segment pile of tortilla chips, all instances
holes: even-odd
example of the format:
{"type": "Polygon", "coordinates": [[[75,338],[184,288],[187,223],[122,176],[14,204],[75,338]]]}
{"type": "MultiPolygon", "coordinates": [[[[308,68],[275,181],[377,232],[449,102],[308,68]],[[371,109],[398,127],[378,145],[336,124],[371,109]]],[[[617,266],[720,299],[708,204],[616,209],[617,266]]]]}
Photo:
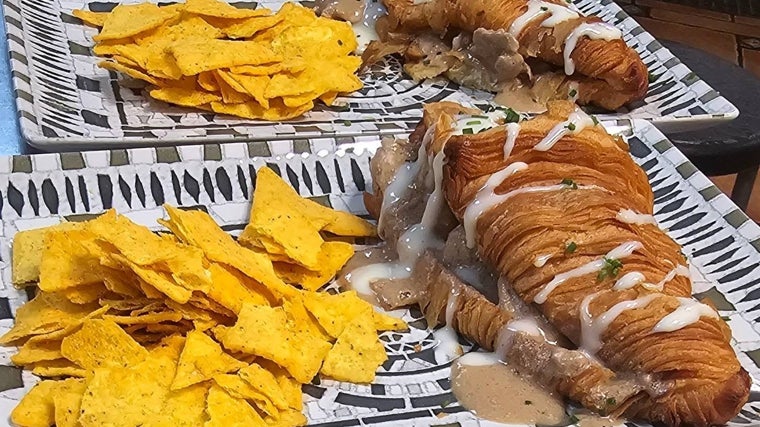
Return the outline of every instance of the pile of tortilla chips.
{"type": "Polygon", "coordinates": [[[111,13],[76,10],[72,13],[84,22],[102,28],[95,38],[94,54],[110,58],[100,63],[101,67],[120,72],[149,84],[148,92],[152,98],[174,104],[252,119],[281,120],[296,117],[312,109],[317,98],[330,106],[338,94],[357,90],[363,86],[355,74],[362,59],[351,54],[358,46],[351,24],[317,16],[312,10],[293,3],[287,3],[274,15],[267,9],[239,9],[220,0],[188,0],[183,4],[175,4],[162,7],[149,3],[116,6],[111,13]]]}
{"type": "Polygon", "coordinates": [[[0,344],[20,347],[12,362],[46,379],[38,383],[13,411],[12,422],[23,427],[132,425],[151,426],[290,426],[303,425],[301,385],[320,375],[343,381],[370,382],[387,356],[377,336],[378,331],[406,329],[404,322],[378,313],[353,291],[335,294],[320,291],[353,254],[350,237],[374,235],[374,227],[361,219],[302,198],[270,169],[262,168],[258,173],[251,219],[239,244],[202,211],[166,207],[168,218],[161,221],[172,233],[157,234],[111,211],[87,222],[72,223],[22,232],[14,239],[13,268],[14,282],[21,286],[37,280],[39,289],[35,298],[17,310],[13,328],[0,338],[0,344]]]}

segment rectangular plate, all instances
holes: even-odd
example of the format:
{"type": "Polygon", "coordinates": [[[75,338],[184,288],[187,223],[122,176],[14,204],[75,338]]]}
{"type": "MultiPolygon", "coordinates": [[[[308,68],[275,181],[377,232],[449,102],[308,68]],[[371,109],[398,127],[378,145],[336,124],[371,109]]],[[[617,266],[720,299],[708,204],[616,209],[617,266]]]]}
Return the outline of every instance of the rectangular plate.
{"type": "MultiPolygon", "coordinates": [[[[118,2],[81,0],[4,0],[3,5],[20,128],[25,139],[33,146],[48,151],[179,144],[195,144],[241,140],[264,140],[387,134],[395,134],[408,129],[420,120],[422,103],[444,100],[483,104],[492,96],[488,93],[459,88],[456,84],[441,79],[416,83],[402,73],[398,60],[391,58],[375,67],[363,77],[365,88],[338,100],[349,108],[319,106],[301,118],[283,123],[247,120],[171,106],[152,100],[137,91],[119,86],[116,74],[97,67],[98,58],[91,55],[92,37],[97,30],[83,25],[70,14],[73,9],[111,10],[118,2]]],[[[652,83],[649,94],[644,101],[612,115],[617,118],[637,118],[651,120],[667,131],[691,129],[738,116],[737,109],[695,75],[611,0],[577,0],[576,5],[585,13],[597,15],[623,29],[626,41],[637,50],[657,80],[652,83]]],[[[280,8],[281,0],[258,2],[259,7],[280,8]]],[[[256,6],[256,2],[244,1],[234,4],[256,6]]],[[[135,3],[141,0],[126,0],[121,3],[135,3]]]]}
{"type": "MultiPolygon", "coordinates": [[[[156,219],[164,216],[163,203],[206,209],[227,231],[237,235],[247,223],[256,170],[266,164],[278,172],[304,196],[315,197],[337,208],[365,214],[361,193],[371,186],[368,164],[380,141],[376,139],[342,144],[333,139],[315,139],[298,143],[277,141],[216,145],[151,148],[95,152],[0,157],[0,302],[0,335],[12,326],[14,311],[27,300],[27,294],[11,287],[11,245],[15,232],[57,223],[63,218],[81,221],[112,207],[138,222],[156,228],[156,219]]],[[[760,279],[760,229],[703,175],[654,127],[646,121],[636,121],[628,137],[632,155],[648,174],[655,193],[655,217],[683,247],[691,263],[696,294],[710,297],[733,330],[732,343],[743,366],[749,371],[755,383],[760,382],[760,279]]],[[[384,333],[382,339],[390,356],[372,385],[341,384],[330,380],[304,387],[305,408],[312,425],[349,426],[360,425],[424,425],[439,424],[469,426],[486,425],[454,401],[449,384],[450,363],[437,360],[434,348],[436,343],[417,310],[409,310],[405,315],[412,327],[409,333],[384,333]]],[[[0,380],[0,419],[4,421],[15,404],[36,381],[31,374],[9,365],[12,349],[0,347],[0,380]]],[[[752,393],[752,401],[737,419],[737,423],[756,424],[760,418],[759,405],[760,393],[752,393]]]]}

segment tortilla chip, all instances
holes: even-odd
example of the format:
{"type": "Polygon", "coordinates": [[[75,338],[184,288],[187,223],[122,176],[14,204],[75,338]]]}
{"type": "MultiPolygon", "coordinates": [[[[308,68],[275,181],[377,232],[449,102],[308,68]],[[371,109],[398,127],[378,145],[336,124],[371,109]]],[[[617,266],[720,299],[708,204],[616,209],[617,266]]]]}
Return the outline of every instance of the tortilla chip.
{"type": "Polygon", "coordinates": [[[60,295],[54,293],[40,292],[34,299],[19,307],[16,313],[14,326],[7,333],[0,338],[0,344],[4,345],[17,343],[21,339],[34,335],[44,334],[63,329],[85,317],[92,312],[101,308],[96,304],[77,305],[70,302],[60,295]]]}
{"type": "Polygon", "coordinates": [[[205,427],[255,426],[265,426],[264,421],[251,405],[242,399],[233,397],[226,391],[218,385],[212,385],[208,393],[206,411],[210,419],[206,422],[205,427]]]}
{"type": "Polygon", "coordinates": [[[52,292],[77,286],[91,285],[101,282],[99,254],[94,253],[79,242],[87,240],[92,240],[94,236],[87,230],[76,228],[74,229],[54,229],[45,234],[45,245],[42,251],[40,267],[39,286],[42,291],[52,292]]]}
{"type": "Polygon", "coordinates": [[[104,12],[97,12],[86,10],[80,9],[76,9],[71,12],[73,16],[78,18],[85,23],[97,27],[102,27],[110,13],[104,12]]]}
{"type": "Polygon", "coordinates": [[[373,310],[371,305],[359,297],[354,290],[333,295],[325,293],[309,292],[304,292],[304,304],[309,311],[317,320],[324,330],[332,337],[337,338],[343,333],[344,329],[358,317],[370,317],[373,310]]]}
{"type": "Polygon", "coordinates": [[[319,96],[319,98],[324,104],[328,106],[332,106],[336,99],[338,95],[338,92],[333,91],[329,91],[319,96]]]}
{"type": "Polygon", "coordinates": [[[404,320],[381,313],[374,311],[373,314],[373,319],[375,327],[378,332],[387,331],[403,331],[409,329],[408,325],[404,320]]]}
{"type": "Polygon", "coordinates": [[[276,273],[287,283],[300,285],[304,289],[314,291],[320,288],[329,282],[354,254],[353,246],[347,243],[341,242],[324,242],[318,254],[318,270],[314,271],[310,270],[298,265],[279,262],[274,263],[276,273]]]}
{"type": "Polygon", "coordinates": [[[124,257],[119,256],[118,259],[133,270],[142,281],[140,285],[143,292],[147,297],[155,299],[161,299],[164,295],[177,302],[182,304],[187,303],[192,295],[192,290],[186,288],[174,282],[172,275],[165,273],[155,271],[149,268],[145,268],[131,262],[124,257]]]}
{"type": "Polygon", "coordinates": [[[55,422],[55,414],[53,397],[59,382],[47,380],[38,382],[23,398],[11,413],[10,420],[16,425],[26,427],[51,427],[55,422]]]}
{"type": "Polygon", "coordinates": [[[45,238],[50,231],[60,231],[74,229],[83,227],[81,223],[63,222],[54,226],[29,230],[21,231],[15,234],[13,238],[12,265],[12,281],[15,285],[20,286],[32,282],[39,281],[40,267],[42,259],[42,255],[45,245],[45,238]]]}
{"type": "Polygon", "coordinates": [[[79,331],[63,339],[61,346],[61,351],[65,358],[90,371],[103,366],[113,365],[122,366],[131,366],[144,360],[147,355],[147,351],[130,337],[122,328],[112,321],[106,320],[93,319],[85,322],[79,331]]]}
{"type": "Polygon", "coordinates": [[[266,286],[272,292],[278,296],[294,295],[298,291],[290,286],[286,285],[275,274],[271,262],[265,255],[254,252],[237,244],[231,236],[223,231],[207,213],[197,210],[181,210],[165,205],[170,219],[162,222],[187,244],[200,248],[209,260],[233,267],[266,286]]]}
{"type": "Polygon", "coordinates": [[[357,383],[371,383],[374,379],[377,368],[388,359],[385,350],[378,339],[372,317],[368,316],[357,316],[345,329],[327,355],[320,372],[336,380],[357,383]]]}
{"type": "Polygon", "coordinates": [[[56,427],[75,427],[80,425],[78,421],[82,397],[87,385],[86,379],[68,379],[60,382],[67,385],[59,387],[53,395],[54,413],[55,423],[56,427]]]}
{"type": "Polygon", "coordinates": [[[187,12],[199,15],[222,18],[242,19],[246,18],[264,16],[271,14],[271,10],[267,9],[255,9],[237,8],[227,3],[216,0],[188,0],[185,4],[187,12]]]}
{"type": "Polygon", "coordinates": [[[304,297],[300,294],[291,298],[283,303],[283,307],[287,314],[288,328],[297,332],[304,333],[308,335],[316,337],[323,341],[332,341],[331,337],[324,330],[313,316],[308,311],[304,304],[304,297]]]}
{"type": "Polygon", "coordinates": [[[232,67],[229,70],[234,74],[241,74],[253,76],[269,76],[277,73],[284,72],[294,74],[304,70],[306,66],[306,62],[300,58],[288,58],[282,62],[264,65],[247,65],[232,67]]]}
{"type": "Polygon", "coordinates": [[[164,87],[150,90],[150,96],[158,100],[183,106],[193,107],[216,101],[220,101],[222,98],[216,94],[195,90],[191,90],[173,87],[164,87]]]}
{"type": "Polygon", "coordinates": [[[253,363],[248,366],[241,369],[238,374],[242,379],[263,395],[267,397],[278,410],[284,410],[288,409],[288,402],[284,393],[280,387],[277,379],[273,374],[257,364],[253,363]]]}
{"type": "Polygon", "coordinates": [[[227,73],[221,70],[216,70],[214,72],[222,97],[223,102],[227,104],[236,104],[250,101],[251,99],[246,90],[235,81],[227,76],[227,73]]]}
{"type": "Polygon", "coordinates": [[[239,312],[244,304],[259,305],[270,304],[270,299],[274,300],[270,293],[261,285],[257,283],[256,289],[251,286],[246,286],[243,281],[221,264],[213,263],[208,270],[211,272],[213,284],[209,290],[208,297],[236,314],[239,312]]]}
{"type": "Polygon", "coordinates": [[[254,406],[269,415],[277,415],[279,411],[275,405],[265,395],[261,393],[238,375],[224,374],[214,376],[214,381],[217,385],[225,390],[231,396],[235,398],[247,400],[255,404],[254,406]]]}
{"type": "Polygon", "coordinates": [[[207,396],[209,389],[209,385],[205,383],[194,385],[180,390],[172,391],[167,395],[160,414],[158,418],[145,425],[148,427],[163,427],[167,426],[178,427],[193,427],[202,426],[206,420],[206,413],[205,409],[207,396]]]}
{"type": "Polygon", "coordinates": [[[120,325],[146,325],[157,324],[163,322],[177,322],[183,319],[182,314],[170,311],[166,311],[164,312],[154,313],[136,316],[126,316],[106,315],[102,317],[106,320],[108,320],[120,325]]]}
{"type": "Polygon", "coordinates": [[[103,23],[103,27],[98,35],[94,37],[94,41],[102,41],[129,37],[158,27],[176,15],[173,11],[162,8],[150,3],[139,3],[141,4],[118,5],[110,12],[103,23]]]}
{"type": "Polygon", "coordinates": [[[178,390],[209,379],[218,374],[224,374],[237,371],[246,365],[223,352],[221,346],[204,333],[197,331],[191,331],[187,336],[183,350],[180,356],[176,374],[171,386],[171,390],[178,390]]]}
{"type": "Polygon", "coordinates": [[[188,39],[177,41],[171,44],[168,49],[175,59],[184,76],[195,75],[201,72],[242,65],[257,65],[281,61],[282,57],[276,54],[265,44],[253,41],[206,40],[202,39],[188,39]]]}
{"type": "Polygon", "coordinates": [[[303,396],[301,384],[296,379],[292,378],[286,370],[273,362],[266,360],[262,360],[256,363],[258,363],[265,369],[274,375],[287,402],[289,407],[299,412],[302,410],[303,404],[303,396]]]}
{"type": "Polygon", "coordinates": [[[269,100],[263,96],[267,85],[270,80],[268,76],[254,76],[226,73],[222,71],[216,71],[225,78],[233,81],[243,91],[249,95],[265,109],[269,109],[269,100]]]}
{"type": "Polygon", "coordinates": [[[111,61],[102,61],[98,63],[99,67],[106,69],[123,73],[132,78],[144,81],[157,86],[161,86],[164,84],[159,80],[145,73],[136,67],[132,67],[119,63],[111,61]]]}
{"type": "Polygon", "coordinates": [[[220,90],[219,86],[216,80],[215,73],[214,71],[205,71],[197,75],[197,81],[199,86],[208,91],[213,92],[219,92],[220,90]]]}
{"type": "Polygon", "coordinates": [[[90,284],[92,285],[79,286],[65,289],[60,292],[64,297],[73,303],[78,304],[88,304],[97,301],[102,297],[109,293],[108,289],[102,284],[90,284]]]}
{"type": "Polygon", "coordinates": [[[298,107],[286,107],[280,99],[270,100],[269,108],[265,108],[258,103],[254,101],[230,105],[216,102],[210,104],[212,110],[217,113],[221,114],[225,114],[252,119],[261,119],[273,121],[277,121],[291,119],[302,115],[313,108],[313,101],[298,107]]]}
{"type": "Polygon", "coordinates": [[[83,378],[88,376],[89,372],[66,359],[55,359],[57,360],[35,362],[26,368],[31,368],[32,374],[44,378],[71,377],[78,377],[83,378]]]}
{"type": "Polygon", "coordinates": [[[306,333],[294,330],[288,326],[286,311],[281,307],[273,307],[244,305],[234,326],[227,328],[221,328],[220,338],[225,348],[235,351],[256,355],[271,360],[286,369],[295,378],[303,383],[309,382],[316,374],[326,353],[330,347],[329,343],[306,333]]]}
{"type": "Polygon", "coordinates": [[[218,28],[228,37],[232,39],[240,39],[252,37],[259,32],[273,27],[283,21],[283,16],[279,15],[273,15],[271,16],[259,16],[243,19],[232,20],[219,18],[211,20],[211,23],[218,28]]]}

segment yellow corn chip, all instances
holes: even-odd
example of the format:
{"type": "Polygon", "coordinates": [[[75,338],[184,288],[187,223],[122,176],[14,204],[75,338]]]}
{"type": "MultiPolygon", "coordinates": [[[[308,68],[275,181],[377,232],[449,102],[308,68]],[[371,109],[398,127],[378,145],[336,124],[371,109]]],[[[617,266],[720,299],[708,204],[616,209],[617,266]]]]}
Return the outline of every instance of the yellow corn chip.
{"type": "Polygon", "coordinates": [[[46,234],[40,267],[40,279],[39,286],[41,290],[51,292],[78,286],[89,285],[101,282],[99,257],[79,242],[95,237],[84,229],[70,229],[68,230],[52,230],[46,234]]]}
{"type": "Polygon", "coordinates": [[[247,65],[232,67],[229,70],[234,74],[241,74],[255,76],[268,76],[277,73],[284,72],[294,74],[303,71],[306,67],[306,62],[300,58],[286,58],[283,62],[265,65],[247,65]]]}
{"type": "Polygon", "coordinates": [[[375,327],[371,316],[357,316],[345,329],[327,355],[320,372],[336,380],[358,383],[369,383],[373,381],[378,367],[388,359],[384,348],[377,337],[375,327]]]}
{"type": "Polygon", "coordinates": [[[314,271],[310,270],[298,265],[279,262],[274,263],[276,273],[287,283],[296,284],[300,285],[304,289],[314,291],[318,289],[330,281],[354,254],[353,246],[347,243],[334,241],[336,242],[324,242],[318,254],[318,270],[314,271]]]}
{"type": "Polygon", "coordinates": [[[167,426],[178,427],[193,427],[202,426],[207,419],[205,409],[209,385],[205,384],[197,384],[180,390],[172,391],[167,395],[160,414],[157,418],[149,422],[145,427],[163,427],[167,426]]]}
{"type": "Polygon", "coordinates": [[[141,4],[123,5],[118,5],[108,15],[103,23],[103,27],[98,35],[94,37],[94,40],[99,41],[118,39],[132,36],[157,27],[175,16],[174,12],[170,10],[160,8],[154,4],[148,3],[139,3],[141,4]]]}
{"type": "Polygon", "coordinates": [[[99,27],[103,26],[109,14],[105,12],[97,12],[86,10],[78,9],[72,10],[72,15],[78,18],[85,23],[94,26],[99,27]]]}
{"type": "Polygon", "coordinates": [[[86,304],[97,301],[102,297],[108,294],[108,289],[102,284],[92,284],[90,285],[79,286],[65,289],[59,292],[67,299],[73,303],[78,304],[86,304]]]}
{"type": "Polygon", "coordinates": [[[264,16],[271,14],[271,10],[267,9],[254,9],[237,8],[224,2],[216,0],[188,0],[185,4],[186,6],[185,10],[190,13],[207,16],[223,18],[230,18],[237,19],[264,16]]]}
{"type": "Polygon", "coordinates": [[[319,99],[325,104],[328,106],[332,106],[336,99],[339,93],[334,91],[330,91],[320,95],[319,99]]]}
{"type": "Polygon", "coordinates": [[[279,15],[271,16],[260,16],[243,19],[237,19],[233,20],[221,18],[207,18],[215,27],[220,29],[226,36],[232,39],[237,39],[248,38],[259,32],[275,26],[283,20],[283,16],[279,15]]]}
{"type": "Polygon", "coordinates": [[[283,427],[302,426],[306,425],[308,421],[306,417],[298,410],[289,410],[284,412],[280,412],[276,418],[272,417],[267,417],[265,420],[267,426],[272,427],[283,427]]]}
{"type": "Polygon", "coordinates": [[[237,375],[221,374],[214,377],[214,382],[234,398],[244,399],[254,403],[257,408],[270,415],[277,415],[279,411],[267,397],[237,375]]]}
{"type": "Polygon", "coordinates": [[[57,359],[50,361],[44,361],[36,362],[30,365],[32,374],[44,378],[71,377],[78,377],[83,378],[88,375],[88,371],[78,366],[66,359],[57,359]]]}
{"type": "Polygon", "coordinates": [[[300,382],[290,376],[287,371],[278,365],[268,360],[260,360],[258,362],[262,367],[275,376],[286,400],[290,408],[300,412],[303,406],[303,394],[300,382]]]}
{"type": "Polygon", "coordinates": [[[146,74],[142,71],[136,68],[131,67],[126,65],[111,61],[102,61],[98,63],[99,67],[123,73],[133,78],[137,79],[159,86],[163,84],[160,80],[146,74]]]}
{"type": "Polygon", "coordinates": [[[254,427],[266,425],[260,415],[245,400],[233,397],[218,385],[212,385],[208,394],[206,410],[210,418],[203,427],[239,427],[250,426],[254,427]]]}
{"type": "Polygon", "coordinates": [[[306,333],[295,331],[288,327],[286,313],[282,307],[275,308],[264,306],[255,306],[245,305],[240,313],[236,324],[232,327],[222,329],[221,338],[225,348],[235,351],[257,355],[270,360],[285,368],[295,378],[303,383],[309,382],[318,371],[322,360],[330,347],[329,343],[306,333]]]}
{"type": "Polygon", "coordinates": [[[42,259],[42,255],[45,245],[45,238],[50,231],[60,231],[81,228],[83,224],[70,222],[64,222],[54,226],[17,232],[13,238],[12,265],[12,280],[15,285],[19,286],[31,282],[39,281],[40,267],[42,259]]]}
{"type": "Polygon", "coordinates": [[[235,104],[248,102],[251,98],[245,89],[233,79],[227,76],[228,73],[221,70],[214,71],[218,85],[222,95],[223,102],[227,104],[235,104]]]}
{"type": "Polygon", "coordinates": [[[375,327],[378,332],[387,331],[401,331],[409,329],[407,324],[404,320],[381,313],[374,311],[373,314],[373,319],[375,327]]]}
{"type": "Polygon", "coordinates": [[[63,339],[61,346],[61,352],[65,358],[88,370],[92,371],[102,366],[110,365],[125,366],[133,365],[145,359],[147,351],[130,337],[122,328],[112,321],[93,319],[85,322],[79,331],[63,339]]]}
{"type": "Polygon", "coordinates": [[[149,268],[145,268],[131,262],[124,257],[118,256],[116,258],[129,267],[143,280],[140,284],[142,290],[148,298],[159,299],[165,295],[174,301],[182,304],[187,303],[192,295],[192,290],[186,288],[173,281],[174,278],[169,274],[155,271],[149,268]]]}
{"type": "Polygon", "coordinates": [[[247,286],[232,272],[220,264],[215,263],[210,266],[209,270],[211,273],[213,284],[209,290],[208,297],[236,314],[241,310],[243,304],[260,305],[269,304],[270,300],[274,299],[265,288],[257,283],[256,289],[252,286],[247,286]]]}
{"type": "Polygon", "coordinates": [[[53,400],[53,396],[58,386],[57,381],[44,380],[37,383],[24,397],[11,413],[10,420],[16,425],[26,427],[49,427],[53,425],[55,421],[55,414],[53,400]]]}
{"type": "Polygon", "coordinates": [[[40,292],[34,299],[20,307],[17,311],[14,326],[0,340],[0,344],[6,345],[15,343],[19,340],[30,336],[44,334],[63,329],[88,315],[100,307],[96,304],[78,305],[70,302],[60,295],[52,293],[40,292]]]}
{"type": "Polygon", "coordinates": [[[68,384],[63,387],[59,387],[53,395],[54,415],[56,427],[75,427],[80,425],[78,420],[81,404],[82,396],[87,386],[86,380],[82,379],[68,379],[60,382],[68,384]]]}
{"type": "Polygon", "coordinates": [[[202,249],[208,259],[212,261],[231,266],[263,284],[276,295],[281,296],[295,295],[297,290],[283,283],[275,274],[271,262],[265,255],[254,252],[237,244],[231,236],[223,231],[207,213],[196,210],[181,210],[165,205],[170,219],[163,223],[186,243],[202,249]]]}
{"type": "Polygon", "coordinates": [[[213,102],[210,104],[212,111],[221,114],[225,114],[252,119],[262,119],[274,121],[290,119],[301,116],[306,112],[313,108],[313,101],[301,106],[291,108],[285,106],[281,100],[276,99],[270,101],[270,108],[265,108],[255,101],[235,104],[225,104],[217,102],[213,102]]]}
{"type": "Polygon", "coordinates": [[[218,374],[224,374],[236,371],[246,365],[223,352],[221,346],[204,333],[197,331],[191,331],[187,336],[178,364],[176,375],[171,386],[171,390],[178,390],[209,379],[218,374]]]}
{"type": "Polygon", "coordinates": [[[208,91],[212,92],[216,92],[220,91],[215,75],[214,71],[205,71],[198,74],[197,79],[199,86],[208,91]]]}
{"type": "Polygon", "coordinates": [[[304,304],[304,297],[300,294],[291,298],[283,303],[283,307],[287,314],[288,328],[294,331],[316,337],[323,341],[332,341],[332,339],[319,324],[314,317],[310,315],[304,304]]]}
{"type": "Polygon", "coordinates": [[[194,38],[174,42],[169,47],[169,51],[174,57],[179,67],[184,75],[195,75],[201,72],[242,65],[257,65],[281,61],[282,57],[275,54],[267,45],[258,42],[248,41],[208,40],[194,38]]]}
{"type": "Polygon", "coordinates": [[[297,95],[287,96],[282,96],[282,99],[285,106],[290,108],[297,107],[306,103],[310,102],[316,98],[317,98],[317,92],[308,92],[297,95]]]}
{"type": "Polygon", "coordinates": [[[241,369],[238,374],[241,378],[251,386],[269,399],[278,410],[284,410],[288,409],[288,402],[285,395],[280,386],[276,377],[270,372],[266,370],[260,365],[254,363],[241,369]]]}
{"type": "Polygon", "coordinates": [[[182,320],[183,316],[179,313],[175,312],[161,312],[159,313],[154,313],[137,316],[124,316],[106,315],[102,317],[106,320],[108,320],[120,325],[144,325],[155,324],[163,322],[176,322],[182,320]]]}
{"type": "Polygon", "coordinates": [[[206,104],[212,102],[219,101],[223,98],[215,94],[191,89],[190,90],[181,88],[171,87],[163,87],[150,90],[150,95],[155,99],[178,105],[194,107],[200,105],[206,104]]]}
{"type": "Polygon", "coordinates": [[[337,338],[341,335],[346,327],[358,317],[370,317],[373,309],[369,303],[359,298],[355,291],[349,291],[334,295],[325,293],[307,292],[304,293],[304,304],[309,311],[318,321],[324,330],[332,337],[337,338]]]}
{"type": "MultiPolygon", "coordinates": [[[[228,83],[233,81],[234,85],[230,85],[237,91],[242,91],[249,95],[265,109],[269,108],[269,103],[268,99],[264,97],[264,92],[268,83],[270,78],[267,76],[251,76],[234,74],[218,70],[217,73],[228,83]]],[[[307,102],[311,100],[306,100],[307,102]]]]}

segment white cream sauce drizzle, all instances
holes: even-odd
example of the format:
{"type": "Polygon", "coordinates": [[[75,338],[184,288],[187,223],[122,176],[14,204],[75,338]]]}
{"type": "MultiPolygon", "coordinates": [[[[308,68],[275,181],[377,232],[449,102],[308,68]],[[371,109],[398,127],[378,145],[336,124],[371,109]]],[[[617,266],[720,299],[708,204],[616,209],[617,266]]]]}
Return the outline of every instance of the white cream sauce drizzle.
{"type": "Polygon", "coordinates": [[[595,122],[593,118],[581,110],[580,108],[576,107],[575,111],[569,115],[568,119],[555,125],[545,138],[534,147],[535,150],[542,151],[548,151],[562,138],[567,135],[574,135],[579,133],[586,128],[594,126],[595,122]]]}
{"type": "Polygon", "coordinates": [[[628,241],[611,250],[602,258],[590,262],[586,264],[566,272],[558,274],[548,283],[544,286],[534,299],[534,303],[543,304],[551,293],[559,286],[569,279],[582,276],[596,272],[603,268],[605,264],[605,258],[610,259],[621,259],[630,256],[637,250],[643,247],[642,243],[635,241],[628,241]]]}
{"type": "Polygon", "coordinates": [[[611,323],[625,311],[635,309],[644,308],[656,298],[659,294],[651,294],[632,300],[623,301],[614,305],[608,310],[595,318],[592,317],[589,308],[590,304],[599,294],[599,293],[586,296],[582,301],[580,309],[581,323],[581,350],[587,354],[593,356],[602,348],[602,336],[611,323]]]}
{"type": "Polygon", "coordinates": [[[639,213],[630,209],[622,209],[616,214],[616,219],[624,223],[640,225],[650,224],[657,225],[657,223],[653,215],[639,213]]]}
{"type": "Polygon", "coordinates": [[[680,305],[677,309],[666,316],[657,323],[653,329],[654,333],[676,331],[696,322],[702,317],[719,318],[718,314],[710,307],[691,298],[684,298],[678,297],[680,305]]]}
{"type": "Polygon", "coordinates": [[[613,285],[613,290],[623,290],[632,288],[636,286],[645,282],[646,278],[642,273],[637,271],[633,271],[625,274],[617,280],[614,286],[613,285]]]}
{"type": "Polygon", "coordinates": [[[516,19],[509,28],[509,33],[517,39],[520,34],[528,24],[536,19],[550,15],[541,21],[541,27],[553,27],[562,22],[580,17],[580,14],[565,6],[547,2],[540,0],[529,0],[527,11],[516,19]]]}
{"type": "Polygon", "coordinates": [[[641,272],[635,271],[627,273],[617,280],[612,289],[617,291],[628,289],[641,285],[648,290],[663,291],[664,285],[672,280],[677,276],[688,276],[691,274],[687,266],[679,265],[667,273],[661,281],[655,284],[645,282],[645,277],[641,272]]]}
{"type": "Polygon", "coordinates": [[[465,129],[469,129],[468,134],[475,134],[501,125],[496,120],[503,119],[503,115],[493,112],[489,113],[484,113],[481,115],[457,115],[453,135],[461,135],[465,134],[465,129]]]}
{"type": "Polygon", "coordinates": [[[503,151],[505,160],[510,156],[514,148],[520,129],[519,123],[508,123],[506,126],[506,138],[503,151]]]}
{"type": "MultiPolygon", "coordinates": [[[[397,242],[398,261],[389,263],[372,264],[357,268],[346,276],[352,287],[360,294],[366,296],[372,296],[371,282],[380,279],[400,279],[410,277],[413,266],[425,250],[429,248],[441,248],[445,242],[434,234],[434,228],[438,221],[438,217],[443,209],[444,198],[442,192],[442,170],[445,159],[443,149],[431,159],[426,153],[426,149],[434,133],[434,126],[430,127],[424,137],[419,152],[417,161],[419,165],[412,167],[418,174],[424,161],[431,162],[432,174],[434,189],[427,201],[421,222],[410,227],[400,236],[397,242]]],[[[407,188],[417,176],[402,167],[400,176],[398,172],[389,186],[398,185],[400,190],[402,184],[406,183],[407,188]],[[400,185],[395,183],[401,181],[400,185]]],[[[389,199],[389,203],[394,203],[400,198],[395,196],[389,199]]],[[[386,208],[385,194],[381,211],[386,208]]]]}
{"type": "Polygon", "coordinates": [[[445,315],[445,325],[433,332],[433,336],[436,338],[437,342],[434,352],[437,361],[444,362],[454,359],[462,355],[462,349],[458,339],[457,333],[452,326],[451,327],[458,302],[459,294],[456,289],[452,289],[447,299],[445,315]]]}
{"type": "Polygon", "coordinates": [[[506,200],[513,195],[514,191],[506,194],[500,195],[495,194],[495,189],[508,177],[520,171],[527,169],[528,165],[522,162],[515,162],[500,170],[491,175],[483,186],[477,193],[473,201],[469,203],[465,211],[462,222],[465,230],[466,242],[467,246],[471,248],[475,246],[475,228],[479,217],[486,211],[492,207],[506,200]]]}
{"type": "Polygon", "coordinates": [[[591,39],[600,39],[608,41],[622,38],[622,32],[617,28],[609,24],[601,22],[596,22],[592,23],[584,23],[575,28],[568,36],[565,41],[564,52],[564,66],[566,75],[573,75],[575,71],[575,63],[571,56],[580,38],[585,36],[591,39]]]}
{"type": "Polygon", "coordinates": [[[534,266],[538,268],[545,266],[546,262],[550,259],[551,259],[553,255],[551,254],[544,254],[536,257],[533,263],[534,266]]]}
{"type": "Polygon", "coordinates": [[[393,179],[384,191],[378,222],[378,228],[382,229],[384,222],[384,215],[388,208],[399,201],[403,197],[416,176],[417,176],[422,166],[424,161],[427,161],[425,146],[421,145],[418,151],[418,157],[416,162],[406,162],[400,166],[395,173],[393,179]]]}

